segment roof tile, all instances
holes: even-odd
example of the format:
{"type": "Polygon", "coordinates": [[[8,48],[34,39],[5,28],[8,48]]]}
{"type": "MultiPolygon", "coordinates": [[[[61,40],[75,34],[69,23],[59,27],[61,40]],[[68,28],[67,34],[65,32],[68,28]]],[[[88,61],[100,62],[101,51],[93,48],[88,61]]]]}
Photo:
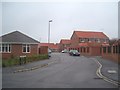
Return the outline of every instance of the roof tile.
{"type": "Polygon", "coordinates": [[[32,38],[18,31],[14,31],[14,32],[6,34],[0,37],[1,39],[2,37],[2,42],[13,43],[40,43],[36,40],[35,40],[32,38]]]}
{"type": "Polygon", "coordinates": [[[85,38],[108,38],[103,32],[99,32],[87,31],[74,31],[74,32],[78,37],[85,38]]]}

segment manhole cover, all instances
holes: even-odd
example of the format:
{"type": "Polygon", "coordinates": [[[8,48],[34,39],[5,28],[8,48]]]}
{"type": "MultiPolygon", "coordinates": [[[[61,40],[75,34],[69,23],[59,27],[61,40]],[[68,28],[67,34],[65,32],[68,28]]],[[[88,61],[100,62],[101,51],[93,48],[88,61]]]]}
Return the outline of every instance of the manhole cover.
{"type": "Polygon", "coordinates": [[[111,74],[114,74],[118,72],[115,70],[108,70],[107,72],[111,74]]]}

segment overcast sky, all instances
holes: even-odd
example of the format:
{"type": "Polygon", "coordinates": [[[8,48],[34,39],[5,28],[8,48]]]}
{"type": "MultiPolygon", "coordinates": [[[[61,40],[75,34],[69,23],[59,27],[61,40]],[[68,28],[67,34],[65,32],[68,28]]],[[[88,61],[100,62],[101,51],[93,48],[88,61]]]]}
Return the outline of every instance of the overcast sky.
{"type": "Polygon", "coordinates": [[[20,31],[41,42],[47,42],[48,38],[48,21],[52,19],[54,21],[49,25],[51,25],[50,42],[52,42],[56,43],[60,41],[60,39],[70,39],[71,36],[74,30],[91,31],[97,31],[104,32],[108,37],[113,38],[117,38],[118,36],[118,3],[116,2],[81,2],[77,3],[63,2],[3,2],[2,5],[2,34],[5,34],[16,30],[20,31]]]}

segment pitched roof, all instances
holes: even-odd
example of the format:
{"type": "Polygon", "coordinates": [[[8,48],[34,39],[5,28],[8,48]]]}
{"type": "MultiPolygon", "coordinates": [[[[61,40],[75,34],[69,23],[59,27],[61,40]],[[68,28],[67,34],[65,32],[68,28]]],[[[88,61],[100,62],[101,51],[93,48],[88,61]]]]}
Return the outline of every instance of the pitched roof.
{"type": "Polygon", "coordinates": [[[39,43],[39,47],[42,46],[49,46],[49,48],[54,49],[58,49],[58,45],[57,45],[53,43],[39,43]]]}
{"type": "Polygon", "coordinates": [[[2,37],[2,42],[13,43],[29,43],[33,44],[40,43],[36,40],[35,40],[32,38],[18,31],[13,31],[15,32],[9,33],[0,37],[1,39],[2,37]]]}
{"type": "Polygon", "coordinates": [[[70,44],[71,42],[71,40],[67,39],[61,39],[60,43],[65,44],[70,44]]]}
{"type": "Polygon", "coordinates": [[[99,32],[87,31],[74,31],[75,34],[80,38],[80,37],[83,38],[108,38],[103,32],[99,32]]]}
{"type": "Polygon", "coordinates": [[[58,49],[58,45],[54,44],[55,45],[50,45],[50,48],[53,49],[58,49]]]}
{"type": "Polygon", "coordinates": [[[54,43],[39,43],[39,46],[45,46],[54,45],[54,43]]]}

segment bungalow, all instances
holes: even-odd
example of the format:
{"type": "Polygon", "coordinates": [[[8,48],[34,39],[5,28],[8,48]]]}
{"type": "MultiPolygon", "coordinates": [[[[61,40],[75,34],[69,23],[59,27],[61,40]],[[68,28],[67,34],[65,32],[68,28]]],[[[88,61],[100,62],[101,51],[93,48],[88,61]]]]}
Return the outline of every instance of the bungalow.
{"type": "Polygon", "coordinates": [[[14,32],[9,33],[0,37],[0,40],[2,40],[0,43],[0,53],[2,53],[2,59],[7,59],[15,57],[20,57],[18,56],[24,55],[29,56],[38,54],[38,46],[39,42],[24,34],[18,31],[14,31],[14,32]]]}
{"type": "Polygon", "coordinates": [[[59,50],[60,52],[65,49],[68,49],[69,48],[71,44],[71,40],[67,39],[61,39],[60,43],[59,44],[59,50]]]}
{"type": "Polygon", "coordinates": [[[101,55],[101,44],[104,43],[108,43],[109,42],[109,38],[102,32],[98,32],[88,31],[74,31],[71,37],[71,44],[69,50],[74,49],[78,50],[82,55],[86,55],[97,56],[101,55]]]}

